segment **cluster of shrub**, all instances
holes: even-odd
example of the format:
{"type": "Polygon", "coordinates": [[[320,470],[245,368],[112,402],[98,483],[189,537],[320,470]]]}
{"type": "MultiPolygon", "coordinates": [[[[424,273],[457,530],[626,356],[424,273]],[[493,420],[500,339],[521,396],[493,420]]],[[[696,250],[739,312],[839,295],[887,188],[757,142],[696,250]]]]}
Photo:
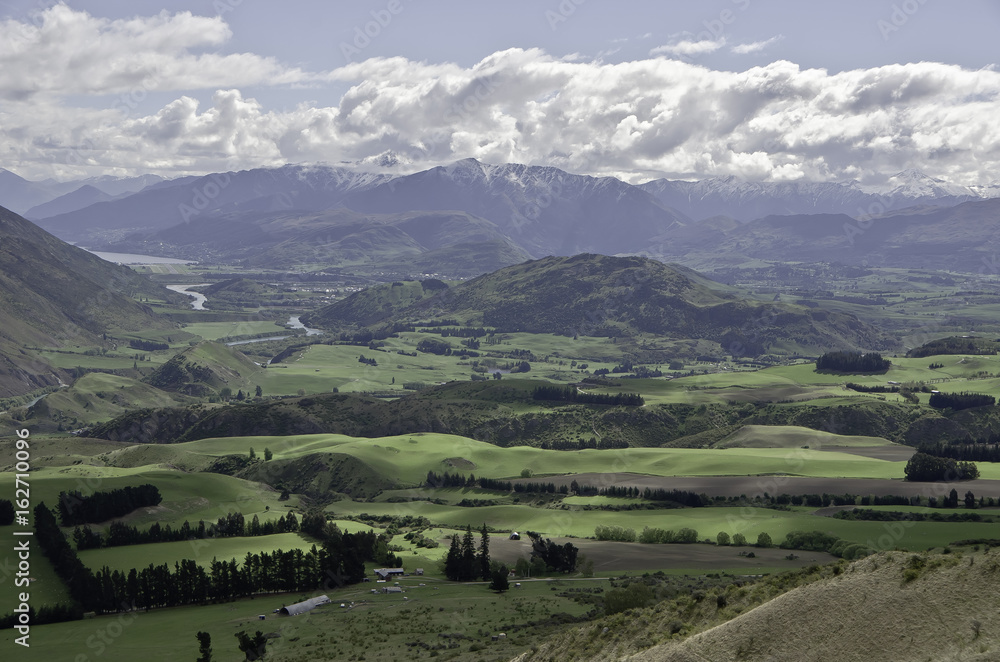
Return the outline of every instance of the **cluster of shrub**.
{"type": "Polygon", "coordinates": [[[816,370],[821,371],[858,374],[865,373],[885,373],[892,363],[877,353],[870,353],[864,354],[857,352],[838,351],[825,353],[816,360],[816,370]]]}
{"type": "Polygon", "coordinates": [[[363,355],[360,355],[358,361],[360,363],[369,365],[373,367],[377,367],[377,363],[376,359],[372,358],[367,358],[363,355]]]}
{"type": "Polygon", "coordinates": [[[149,484],[138,485],[94,493],[84,497],[80,491],[60,492],[57,506],[62,526],[74,526],[105,521],[125,515],[140,507],[156,506],[163,500],[156,486],[149,484]]]}
{"type": "Polygon", "coordinates": [[[908,461],[904,468],[905,480],[919,482],[952,481],[974,480],[979,477],[979,470],[973,462],[963,461],[956,462],[953,458],[937,457],[921,452],[916,452],[908,461]]]}
{"type": "Polygon", "coordinates": [[[952,513],[947,516],[939,512],[929,513],[881,511],[876,511],[869,509],[856,509],[849,511],[842,511],[834,515],[835,518],[853,521],[910,521],[921,522],[925,521],[944,522],[980,522],[987,521],[979,513],[971,512],[952,513]]]}
{"type": "Polygon", "coordinates": [[[570,386],[550,385],[552,386],[540,386],[535,388],[532,393],[532,399],[540,401],[561,401],[578,403],[623,406],[641,406],[645,404],[643,398],[637,393],[598,394],[580,392],[577,388],[570,386]]]}
{"type": "Polygon", "coordinates": [[[793,531],[787,534],[785,539],[779,546],[784,549],[790,549],[816,551],[824,551],[838,557],[850,560],[854,560],[872,554],[873,550],[865,545],[844,540],[832,535],[818,531],[807,532],[793,531]]]}
{"type": "Polygon", "coordinates": [[[129,348],[145,351],[151,351],[166,350],[170,348],[169,344],[143,340],[133,339],[129,341],[129,348]]]}
{"type": "Polygon", "coordinates": [[[132,525],[116,521],[111,523],[104,534],[94,531],[87,525],[74,528],[73,539],[78,551],[95,548],[225,537],[246,536],[250,537],[283,533],[299,532],[300,526],[293,512],[276,519],[261,523],[256,514],[248,524],[241,513],[231,513],[220,518],[215,524],[206,525],[204,521],[199,521],[198,526],[193,528],[187,520],[178,529],[172,529],[169,524],[161,526],[158,522],[154,522],[147,530],[141,530],[132,525]]]}

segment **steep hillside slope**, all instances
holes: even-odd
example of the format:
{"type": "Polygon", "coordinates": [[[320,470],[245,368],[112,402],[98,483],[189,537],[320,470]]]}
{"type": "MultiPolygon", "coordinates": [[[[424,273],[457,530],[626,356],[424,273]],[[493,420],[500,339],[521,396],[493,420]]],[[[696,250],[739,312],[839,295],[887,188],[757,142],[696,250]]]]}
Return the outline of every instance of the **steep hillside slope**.
{"type": "Polygon", "coordinates": [[[171,323],[157,317],[149,307],[137,303],[132,297],[142,294],[161,299],[172,299],[176,295],[152,283],[126,267],[112,264],[78,248],[69,245],[8,210],[0,208],[0,315],[4,319],[0,331],[0,397],[18,394],[58,383],[61,373],[39,360],[29,347],[59,347],[71,342],[90,345],[99,344],[103,333],[113,330],[131,330],[172,327],[171,323]]]}
{"type": "Polygon", "coordinates": [[[995,588],[1000,572],[1000,550],[983,553],[921,555],[898,552],[881,553],[841,567],[843,571],[798,587],[756,606],[746,599],[757,589],[731,587],[696,600],[689,598],[648,609],[626,612],[568,632],[533,652],[518,657],[517,662],[614,659],[632,662],[704,662],[708,660],[739,660],[767,662],[853,661],[908,662],[916,660],[935,662],[996,660],[1000,650],[1000,614],[997,610],[995,588]]]}

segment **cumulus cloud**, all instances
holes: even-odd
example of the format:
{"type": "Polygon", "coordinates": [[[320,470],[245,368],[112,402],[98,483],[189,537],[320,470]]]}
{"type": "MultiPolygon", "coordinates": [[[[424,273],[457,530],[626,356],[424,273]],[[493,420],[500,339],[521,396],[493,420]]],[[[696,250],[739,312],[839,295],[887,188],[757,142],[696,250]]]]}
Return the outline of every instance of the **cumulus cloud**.
{"type": "Polygon", "coordinates": [[[137,90],[178,90],[269,83],[298,83],[310,78],[305,72],[284,66],[274,60],[247,53],[224,55],[197,50],[220,46],[232,37],[229,27],[221,18],[195,16],[188,12],[115,20],[97,18],[61,3],[39,13],[31,19],[10,19],[0,22],[0,100],[24,100],[47,94],[115,94],[137,90]]]}
{"type": "MultiPolygon", "coordinates": [[[[147,61],[159,62],[159,70],[176,72],[161,80],[161,89],[180,86],[174,100],[143,114],[118,108],[72,107],[55,93],[66,74],[37,72],[32,68],[56,58],[59,48],[22,66],[24,79],[41,78],[35,91],[2,67],[0,91],[23,90],[28,97],[0,103],[0,163],[26,176],[83,176],[111,170],[119,174],[146,172],[174,175],[302,162],[363,160],[392,151],[416,170],[473,156],[484,161],[555,165],[573,172],[618,176],[633,181],[655,177],[692,178],[731,174],[752,179],[835,181],[875,178],[911,167],[959,184],[984,184],[996,179],[1000,159],[999,72],[925,62],[832,73],[781,61],[741,71],[721,71],[663,56],[619,63],[554,57],[536,48],[499,51],[470,66],[378,57],[310,75],[249,54],[229,64],[254,61],[274,72],[276,81],[319,81],[347,88],[336,105],[307,104],[272,110],[239,89],[261,79],[251,66],[235,67],[231,84],[217,62],[230,56],[205,57],[190,50],[225,40],[229,30],[221,21],[180,14],[121,22],[101,21],[57,6],[53,11],[91,35],[110,31],[130,38],[143,56],[114,66],[97,81],[66,83],[75,95],[87,89],[116,90],[144,72],[147,61]],[[190,31],[183,48],[163,35],[169,25],[190,31]],[[211,100],[199,102],[184,84],[213,90],[211,100]],[[191,59],[210,65],[200,75],[189,67],[191,59]]],[[[84,54],[110,47],[70,40],[84,54]]]]}
{"type": "Polygon", "coordinates": [[[749,54],[759,52],[764,50],[769,46],[783,39],[783,35],[778,35],[766,40],[742,44],[738,44],[732,47],[730,51],[735,54],[749,54]]]}

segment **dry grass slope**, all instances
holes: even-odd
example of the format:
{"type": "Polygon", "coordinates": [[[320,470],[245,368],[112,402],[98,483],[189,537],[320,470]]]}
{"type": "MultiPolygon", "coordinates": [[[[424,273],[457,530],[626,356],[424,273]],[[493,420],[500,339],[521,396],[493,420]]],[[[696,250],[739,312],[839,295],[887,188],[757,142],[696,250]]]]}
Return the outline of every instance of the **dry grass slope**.
{"type": "MultiPolygon", "coordinates": [[[[698,624],[671,636],[671,627],[684,614],[659,608],[628,612],[626,621],[612,617],[573,632],[573,641],[553,641],[536,652],[521,656],[517,662],[532,660],[626,660],[630,662],[696,662],[738,660],[769,662],[847,661],[914,662],[980,662],[1000,659],[1000,617],[996,588],[1000,575],[1000,550],[942,555],[918,555],[900,552],[882,553],[850,564],[841,573],[792,589],[744,613],[729,617],[741,589],[727,591],[728,607],[718,608],[729,620],[686,637],[686,632],[699,630],[698,624]],[[631,630],[631,636],[617,636],[615,630],[631,630]],[[590,642],[580,651],[572,642],[590,642]],[[639,631],[633,624],[646,622],[639,631]]],[[[700,616],[708,627],[712,622],[703,609],[700,616]]],[[[712,595],[702,602],[718,605],[712,595]]]]}

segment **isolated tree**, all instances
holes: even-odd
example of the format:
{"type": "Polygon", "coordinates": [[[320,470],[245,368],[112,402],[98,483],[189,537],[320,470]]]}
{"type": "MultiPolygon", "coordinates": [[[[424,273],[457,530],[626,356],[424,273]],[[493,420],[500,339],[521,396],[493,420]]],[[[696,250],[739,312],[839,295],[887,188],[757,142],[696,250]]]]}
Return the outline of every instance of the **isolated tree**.
{"type": "Polygon", "coordinates": [[[273,458],[273,454],[271,450],[267,447],[265,447],[264,452],[264,457],[265,461],[269,461],[273,458]]]}
{"type": "Polygon", "coordinates": [[[219,392],[219,397],[224,400],[229,400],[232,396],[232,392],[230,387],[223,387],[219,392]]]}
{"type": "Polygon", "coordinates": [[[240,389],[237,394],[236,399],[237,401],[241,401],[245,400],[245,395],[242,390],[243,389],[240,389]]]}
{"type": "Polygon", "coordinates": [[[8,525],[13,523],[15,518],[16,513],[12,502],[5,499],[0,499],[0,525],[8,525]]]}
{"type": "Polygon", "coordinates": [[[719,532],[717,536],[717,544],[720,546],[726,546],[730,544],[730,537],[728,533],[724,532],[719,532]]]}
{"type": "Polygon", "coordinates": [[[249,459],[252,461],[256,460],[256,456],[255,451],[253,447],[250,447],[249,452],[249,459]]]}
{"type": "Polygon", "coordinates": [[[262,659],[265,654],[267,639],[259,629],[251,638],[245,631],[241,631],[233,635],[238,639],[240,652],[243,652],[247,661],[251,662],[262,659]]]}
{"type": "Polygon", "coordinates": [[[735,546],[747,546],[747,541],[745,535],[741,533],[736,533],[732,539],[732,544],[735,546]]]}
{"type": "Polygon", "coordinates": [[[481,575],[480,569],[477,566],[477,557],[475,548],[474,537],[470,525],[467,525],[466,533],[464,534],[461,545],[461,574],[460,579],[463,581],[470,581],[481,575]]]}
{"type": "Polygon", "coordinates": [[[453,580],[459,580],[461,572],[461,553],[459,545],[459,538],[457,533],[452,536],[450,547],[445,559],[445,574],[448,579],[453,580]]]}
{"type": "Polygon", "coordinates": [[[492,580],[489,586],[489,590],[497,591],[499,593],[509,590],[509,582],[508,578],[509,572],[506,566],[502,566],[492,572],[492,580]]]}
{"type": "Polygon", "coordinates": [[[200,655],[196,662],[212,662],[211,638],[209,633],[200,631],[196,634],[199,644],[199,653],[200,655]]]}
{"type": "Polygon", "coordinates": [[[262,387],[259,385],[256,386],[255,394],[258,398],[262,397],[262,387]]]}
{"type": "Polygon", "coordinates": [[[967,491],[964,497],[965,507],[969,509],[972,509],[976,507],[976,499],[974,495],[971,491],[967,491]]]}
{"type": "Polygon", "coordinates": [[[530,571],[530,564],[528,560],[523,557],[519,557],[515,564],[515,573],[522,578],[528,576],[530,571]]]}
{"type": "Polygon", "coordinates": [[[755,546],[764,548],[773,546],[772,540],[769,534],[765,532],[761,532],[758,536],[755,546]]]}
{"type": "Polygon", "coordinates": [[[489,537],[487,528],[485,522],[480,530],[481,536],[481,540],[479,552],[479,558],[481,574],[483,581],[487,580],[491,578],[489,547],[489,537]]]}

